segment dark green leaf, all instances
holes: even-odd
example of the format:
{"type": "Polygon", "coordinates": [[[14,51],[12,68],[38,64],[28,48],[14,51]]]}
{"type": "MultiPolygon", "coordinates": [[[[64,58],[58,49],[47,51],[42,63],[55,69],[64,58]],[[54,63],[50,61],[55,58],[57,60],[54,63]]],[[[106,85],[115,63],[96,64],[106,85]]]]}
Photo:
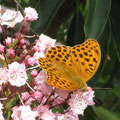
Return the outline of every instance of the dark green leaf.
{"type": "Polygon", "coordinates": [[[119,97],[120,100],[120,86],[119,86],[117,87],[112,90],[114,94],[118,97],[119,97]]]}
{"type": "Polygon", "coordinates": [[[74,16],[72,20],[70,28],[68,32],[66,44],[70,46],[73,46],[77,44],[83,43],[85,39],[84,30],[83,32],[83,27],[84,23],[82,15],[80,12],[81,11],[77,11],[74,16]]]}
{"type": "Polygon", "coordinates": [[[50,0],[52,1],[46,0],[39,0],[36,6],[36,9],[39,15],[39,16],[38,20],[32,23],[32,29],[34,29],[39,34],[46,31],[51,22],[53,18],[56,14],[57,11],[62,4],[63,2],[63,0],[50,0]]]}
{"type": "Polygon", "coordinates": [[[119,7],[120,3],[120,0],[113,0],[112,3],[111,14],[110,12],[111,17],[110,15],[112,25],[112,29],[114,36],[116,44],[116,45],[118,52],[117,50],[119,60],[120,62],[120,5],[119,7]]]}
{"type": "Polygon", "coordinates": [[[111,0],[89,0],[89,4],[88,15],[86,21],[84,31],[85,29],[85,35],[87,39],[89,38],[93,38],[98,39],[104,30],[105,26],[106,25],[110,10],[111,6],[111,0]]]}

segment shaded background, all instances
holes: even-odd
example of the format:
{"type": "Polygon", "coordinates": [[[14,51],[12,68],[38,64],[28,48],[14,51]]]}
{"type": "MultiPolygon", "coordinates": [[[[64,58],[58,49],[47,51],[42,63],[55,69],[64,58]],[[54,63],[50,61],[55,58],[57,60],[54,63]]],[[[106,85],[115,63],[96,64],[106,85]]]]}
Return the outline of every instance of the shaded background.
{"type": "MultiPolygon", "coordinates": [[[[57,39],[57,41],[67,45],[72,46],[82,43],[85,39],[92,38],[97,39],[100,44],[101,48],[102,57],[100,66],[97,72],[94,76],[88,83],[95,91],[95,99],[96,105],[93,107],[88,107],[85,111],[84,116],[79,116],[79,120],[120,120],[120,0],[18,0],[23,8],[31,6],[36,9],[39,15],[38,20],[31,23],[31,28],[39,34],[43,33],[53,38],[57,39]],[[107,90],[104,90],[101,88],[112,88],[107,90]],[[94,89],[95,88],[100,88],[102,89],[94,89]]],[[[0,0],[0,4],[12,8],[16,8],[16,3],[12,0],[0,0]]],[[[33,32],[30,31],[30,34],[33,35],[33,32]]],[[[2,42],[2,35],[0,39],[2,42]]]]}

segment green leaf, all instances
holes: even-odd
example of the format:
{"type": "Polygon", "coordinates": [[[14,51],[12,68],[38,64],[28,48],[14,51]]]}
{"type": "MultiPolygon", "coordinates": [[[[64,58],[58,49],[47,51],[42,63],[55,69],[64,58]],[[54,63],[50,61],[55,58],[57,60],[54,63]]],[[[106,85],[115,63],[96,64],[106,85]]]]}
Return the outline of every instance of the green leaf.
{"type": "Polygon", "coordinates": [[[115,46],[115,42],[113,38],[112,37],[108,45],[108,54],[107,52],[106,56],[103,68],[101,74],[99,78],[100,79],[99,82],[103,82],[101,83],[106,84],[110,78],[113,73],[113,72],[117,58],[117,52],[115,46]],[[108,60],[107,55],[110,57],[110,60],[108,60]]]}
{"type": "Polygon", "coordinates": [[[96,115],[91,106],[89,106],[85,109],[84,116],[79,116],[79,120],[99,120],[96,115]]]}
{"type": "Polygon", "coordinates": [[[119,118],[109,111],[105,109],[102,107],[93,107],[93,109],[96,114],[100,119],[101,120],[120,120],[119,118]]]}
{"type": "Polygon", "coordinates": [[[82,15],[80,11],[77,11],[74,15],[72,21],[68,32],[66,44],[70,46],[73,46],[77,44],[83,43],[85,39],[84,30],[83,32],[83,27],[84,23],[82,15]]]}
{"type": "Polygon", "coordinates": [[[63,113],[64,111],[63,105],[62,107],[60,104],[59,108],[53,108],[51,109],[53,113],[60,112],[58,113],[63,113]]]}
{"type": "Polygon", "coordinates": [[[93,38],[98,39],[103,32],[108,18],[111,6],[111,0],[89,0],[89,6],[87,18],[86,20],[84,29],[86,38],[88,39],[89,38],[93,38]]]}
{"type": "Polygon", "coordinates": [[[39,34],[44,32],[45,33],[50,24],[52,20],[56,14],[58,10],[62,4],[64,0],[50,0],[52,1],[46,0],[39,0],[36,5],[36,9],[39,15],[38,17],[39,17],[37,21],[32,22],[32,29],[33,29],[39,34]]]}
{"type": "Polygon", "coordinates": [[[29,3],[29,0],[23,0],[26,2],[24,3],[29,3]]]}
{"type": "Polygon", "coordinates": [[[120,100],[120,86],[117,87],[112,90],[112,91],[120,100]]]}
{"type": "Polygon", "coordinates": [[[112,32],[113,32],[116,44],[117,51],[119,60],[120,62],[120,5],[119,7],[120,3],[120,0],[114,0],[116,1],[113,0],[112,2],[112,6],[110,16],[112,27],[112,32]]]}

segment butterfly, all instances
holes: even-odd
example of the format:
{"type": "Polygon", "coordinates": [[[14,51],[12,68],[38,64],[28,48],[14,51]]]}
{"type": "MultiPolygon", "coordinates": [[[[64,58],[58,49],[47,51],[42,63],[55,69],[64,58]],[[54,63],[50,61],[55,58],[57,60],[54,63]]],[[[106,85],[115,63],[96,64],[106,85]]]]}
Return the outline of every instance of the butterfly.
{"type": "Polygon", "coordinates": [[[101,52],[99,44],[95,39],[88,39],[83,43],[72,47],[68,46],[59,46],[51,47],[47,52],[45,56],[45,58],[40,57],[38,60],[39,65],[47,72],[47,78],[46,82],[50,85],[56,88],[60,89],[67,90],[71,91],[79,89],[86,89],[86,82],[94,75],[97,70],[101,60],[101,52]]]}

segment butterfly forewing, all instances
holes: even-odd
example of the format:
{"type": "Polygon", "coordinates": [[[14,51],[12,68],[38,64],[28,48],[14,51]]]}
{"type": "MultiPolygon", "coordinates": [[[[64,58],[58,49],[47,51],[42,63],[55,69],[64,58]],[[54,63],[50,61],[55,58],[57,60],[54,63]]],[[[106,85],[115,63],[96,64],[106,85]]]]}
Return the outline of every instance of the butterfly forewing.
{"type": "Polygon", "coordinates": [[[75,55],[70,56],[72,57],[72,59],[76,60],[74,59],[78,59],[78,61],[74,61],[74,64],[77,65],[74,67],[76,68],[81,79],[85,82],[87,82],[95,73],[99,65],[101,57],[101,53],[99,45],[97,41],[93,39],[90,39],[88,40],[82,44],[81,45],[77,45],[72,48],[72,51],[74,51],[77,57],[77,58],[73,56],[75,55]],[[80,66],[78,67],[76,67],[76,66],[80,66]]]}
{"type": "Polygon", "coordinates": [[[60,70],[61,68],[60,69],[59,66],[65,68],[63,67],[64,65],[66,69],[71,69],[72,71],[72,66],[73,68],[71,59],[70,54],[70,47],[68,46],[69,47],[65,46],[55,46],[57,47],[53,47],[47,51],[46,56],[45,56],[47,60],[51,61],[53,63],[54,61],[55,64],[59,64],[58,67],[60,70]]]}

